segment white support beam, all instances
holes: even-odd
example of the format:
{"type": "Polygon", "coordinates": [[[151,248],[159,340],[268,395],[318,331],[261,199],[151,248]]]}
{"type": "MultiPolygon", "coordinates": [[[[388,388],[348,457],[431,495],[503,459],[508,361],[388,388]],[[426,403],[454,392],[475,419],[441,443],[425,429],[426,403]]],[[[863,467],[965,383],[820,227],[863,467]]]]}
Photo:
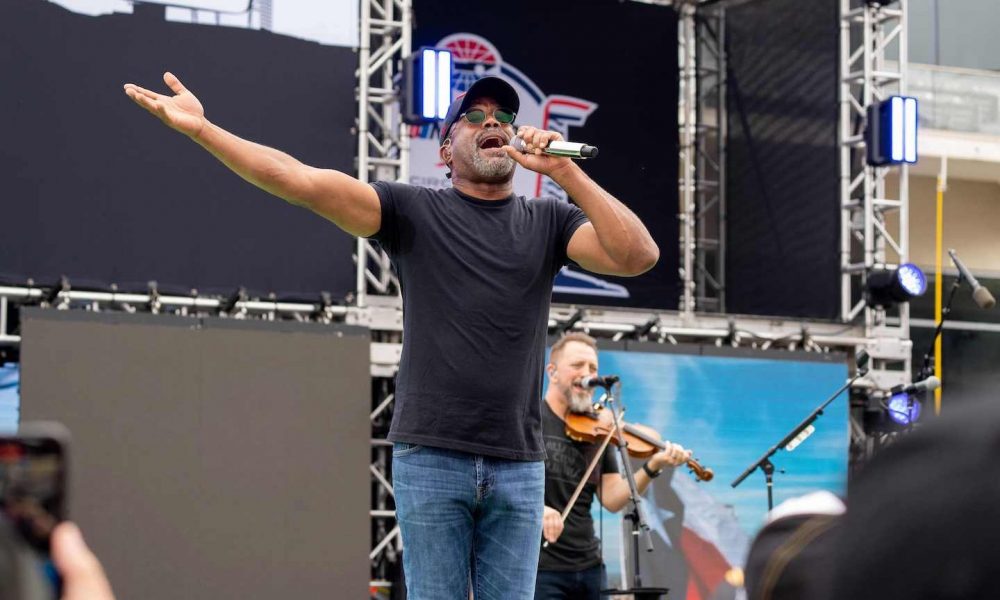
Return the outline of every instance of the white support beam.
{"type": "MultiPolygon", "coordinates": [[[[409,137],[407,128],[401,119],[394,87],[402,60],[411,53],[412,13],[411,0],[361,0],[358,82],[357,153],[358,178],[365,182],[378,180],[407,181],[409,164],[409,137]]],[[[366,239],[358,238],[356,246],[356,293],[354,304],[359,307],[367,306],[370,295],[398,296],[399,285],[386,254],[366,239]]]]}

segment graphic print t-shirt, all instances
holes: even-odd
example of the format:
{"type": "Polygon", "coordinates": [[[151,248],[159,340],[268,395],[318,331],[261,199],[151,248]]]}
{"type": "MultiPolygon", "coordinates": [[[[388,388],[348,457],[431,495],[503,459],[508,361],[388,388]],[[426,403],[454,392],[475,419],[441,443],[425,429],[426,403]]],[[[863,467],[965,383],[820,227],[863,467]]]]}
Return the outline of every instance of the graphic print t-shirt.
{"type": "MultiPolygon", "coordinates": [[[[544,570],[565,571],[578,571],[593,567],[601,563],[600,543],[595,534],[594,522],[591,514],[592,504],[600,478],[603,474],[620,472],[615,448],[609,445],[567,517],[564,523],[564,530],[556,542],[541,550],[539,568],[544,570]]],[[[547,403],[542,401],[543,431],[546,453],[545,505],[562,512],[572,495],[599,447],[595,444],[574,441],[565,435],[565,422],[555,415],[547,403]]]]}

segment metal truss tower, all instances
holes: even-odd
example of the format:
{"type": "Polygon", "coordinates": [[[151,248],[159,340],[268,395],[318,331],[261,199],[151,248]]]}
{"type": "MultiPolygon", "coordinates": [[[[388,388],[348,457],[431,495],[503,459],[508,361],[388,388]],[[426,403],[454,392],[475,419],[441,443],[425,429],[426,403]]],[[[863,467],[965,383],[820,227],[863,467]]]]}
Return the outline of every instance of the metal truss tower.
{"type": "MultiPolygon", "coordinates": [[[[407,181],[409,177],[409,138],[407,128],[400,117],[395,87],[402,60],[410,54],[412,26],[411,0],[362,0],[360,7],[360,36],[358,80],[357,157],[358,178],[364,182],[377,180],[392,181],[407,181]]],[[[369,295],[397,296],[399,287],[386,254],[365,239],[359,238],[357,244],[357,268],[355,304],[359,307],[367,306],[369,295]]]]}
{"type": "MultiPolygon", "coordinates": [[[[393,379],[398,363],[402,327],[400,310],[399,284],[386,253],[364,238],[357,240],[355,314],[349,320],[372,328],[372,460],[370,467],[372,478],[372,548],[370,552],[372,587],[391,587],[401,543],[392,500],[391,471],[391,445],[385,440],[393,398],[393,379]]],[[[358,73],[357,164],[359,181],[409,181],[409,135],[400,115],[396,89],[402,61],[410,54],[412,27],[412,0],[360,0],[360,40],[358,73]]]]}
{"type": "Polygon", "coordinates": [[[678,17],[679,77],[678,120],[679,126],[680,272],[682,292],[679,305],[681,312],[689,314],[696,312],[725,312],[725,166],[726,114],[725,12],[723,5],[701,8],[691,1],[677,4],[678,17]]]}
{"type": "Polygon", "coordinates": [[[879,413],[891,387],[911,380],[912,354],[908,302],[898,305],[898,325],[890,326],[886,310],[868,306],[864,297],[868,276],[872,269],[895,266],[888,262],[894,258],[901,264],[907,261],[909,252],[908,167],[905,163],[898,167],[875,167],[867,164],[864,134],[868,107],[893,94],[905,95],[907,60],[907,0],[840,0],[840,59],[839,63],[840,107],[839,131],[841,228],[841,319],[846,322],[855,322],[860,318],[866,349],[872,360],[869,375],[856,385],[851,412],[852,464],[862,464],[893,436],[866,428],[866,414],[879,413]],[[898,175],[898,193],[890,198],[886,178],[896,168],[898,175]]]}
{"type": "Polygon", "coordinates": [[[912,343],[910,339],[908,303],[899,305],[899,326],[888,325],[886,311],[867,306],[864,292],[868,274],[874,268],[893,267],[890,261],[906,262],[908,258],[908,167],[874,167],[866,164],[864,134],[867,107],[891,95],[906,94],[907,44],[907,0],[840,0],[840,112],[839,135],[840,159],[841,237],[840,257],[842,286],[841,317],[847,323],[863,316],[863,330],[873,362],[868,384],[879,391],[910,380],[912,343]],[[898,174],[898,195],[889,197],[886,178],[894,169],[898,174]]]}

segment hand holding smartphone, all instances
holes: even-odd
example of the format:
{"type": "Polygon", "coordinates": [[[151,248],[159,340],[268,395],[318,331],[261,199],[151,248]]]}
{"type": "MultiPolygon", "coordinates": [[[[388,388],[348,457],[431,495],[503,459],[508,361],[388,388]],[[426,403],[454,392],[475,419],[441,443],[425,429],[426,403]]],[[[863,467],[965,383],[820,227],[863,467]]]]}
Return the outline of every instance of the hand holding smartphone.
{"type": "MultiPolygon", "coordinates": [[[[61,579],[51,559],[51,538],[56,526],[66,518],[66,462],[69,439],[68,430],[60,424],[51,422],[24,423],[17,434],[0,434],[0,518],[4,518],[4,530],[15,533],[22,543],[20,554],[29,553],[28,557],[19,561],[40,570],[42,583],[49,591],[42,596],[58,599],[61,593],[61,579]]],[[[29,566],[24,581],[38,581],[38,577],[32,577],[29,566]]]]}
{"type": "Polygon", "coordinates": [[[74,524],[66,522],[68,449],[70,436],[68,430],[58,422],[23,423],[17,434],[0,434],[0,562],[0,570],[13,577],[0,578],[0,597],[24,600],[115,600],[110,584],[98,559],[87,546],[79,529],[74,524]]]}

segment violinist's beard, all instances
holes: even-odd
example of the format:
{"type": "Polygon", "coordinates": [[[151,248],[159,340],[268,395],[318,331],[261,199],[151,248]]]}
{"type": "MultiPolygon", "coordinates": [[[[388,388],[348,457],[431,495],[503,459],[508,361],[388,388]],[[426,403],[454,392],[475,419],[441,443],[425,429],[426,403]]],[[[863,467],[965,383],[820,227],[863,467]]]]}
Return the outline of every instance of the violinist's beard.
{"type": "Polygon", "coordinates": [[[570,412],[577,413],[582,413],[591,412],[593,409],[593,402],[592,395],[589,391],[581,393],[571,388],[568,393],[568,402],[570,412]]]}

